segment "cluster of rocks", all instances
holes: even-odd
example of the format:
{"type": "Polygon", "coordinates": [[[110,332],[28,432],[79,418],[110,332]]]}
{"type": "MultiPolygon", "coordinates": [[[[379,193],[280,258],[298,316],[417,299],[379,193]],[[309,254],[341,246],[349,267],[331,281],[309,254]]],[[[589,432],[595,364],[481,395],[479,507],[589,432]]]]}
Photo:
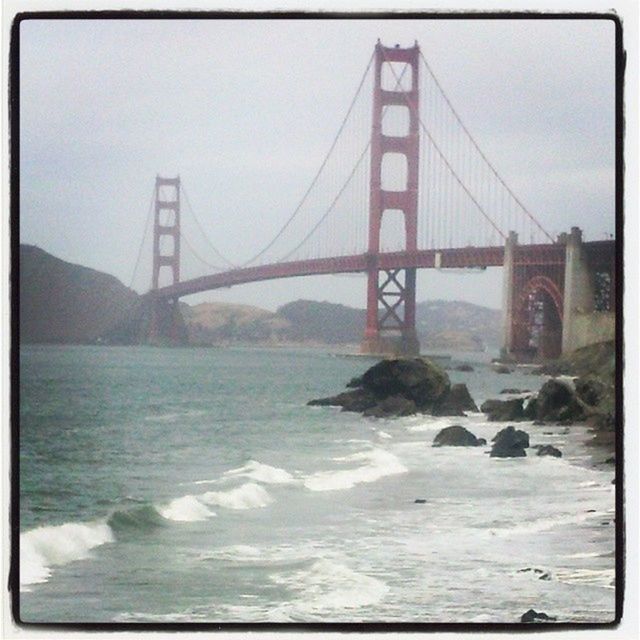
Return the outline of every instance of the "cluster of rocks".
{"type": "Polygon", "coordinates": [[[405,416],[420,413],[442,416],[464,416],[466,411],[478,412],[478,409],[465,384],[451,384],[446,372],[430,360],[423,358],[391,359],[381,361],[366,371],[361,377],[353,378],[347,385],[349,390],[334,396],[312,400],[308,404],[314,406],[340,406],[343,411],[361,412],[366,416],[382,417],[405,416]]]}
{"type": "MultiPolygon", "coordinates": [[[[490,451],[490,456],[499,458],[518,457],[525,457],[527,448],[536,449],[538,456],[547,456],[562,457],[561,451],[549,444],[530,446],[529,434],[510,425],[498,432],[492,439],[492,447],[490,451]]],[[[478,438],[468,430],[460,425],[453,425],[440,430],[433,441],[433,447],[452,446],[482,446],[488,444],[484,438],[478,438]]]]}
{"type": "MultiPolygon", "coordinates": [[[[494,399],[486,400],[479,409],[488,416],[489,421],[535,421],[539,423],[552,422],[567,424],[584,420],[596,411],[593,405],[598,393],[596,382],[584,381],[580,384],[572,385],[571,380],[549,379],[541,388],[537,395],[523,398],[513,398],[505,400],[494,399]]],[[[521,391],[514,389],[505,389],[500,393],[515,393],[521,391]]]]}

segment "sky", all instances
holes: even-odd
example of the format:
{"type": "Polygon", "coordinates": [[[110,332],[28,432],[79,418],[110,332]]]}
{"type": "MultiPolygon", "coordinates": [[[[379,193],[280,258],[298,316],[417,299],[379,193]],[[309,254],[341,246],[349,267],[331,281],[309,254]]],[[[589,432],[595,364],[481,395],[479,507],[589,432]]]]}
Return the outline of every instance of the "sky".
{"type": "MultiPolygon", "coordinates": [[[[579,225],[587,240],[603,239],[614,232],[614,118],[615,62],[614,23],[607,20],[232,20],[205,21],[59,20],[23,21],[20,34],[20,242],[35,244],[62,259],[113,274],[127,285],[131,283],[156,175],[180,175],[194,210],[212,242],[233,262],[242,262],[260,250],[289,217],[317,170],[346,111],[378,38],[388,45],[412,46],[415,39],[465,124],[510,187],[553,235],[579,225]]],[[[270,309],[301,297],[365,307],[366,285],[363,275],[302,278],[251,284],[186,298],[191,303],[206,300],[251,304],[270,309]]],[[[497,308],[501,305],[501,268],[463,274],[424,270],[418,273],[418,299],[458,299],[497,308]]],[[[152,256],[145,244],[141,260],[148,272],[152,256]]]]}

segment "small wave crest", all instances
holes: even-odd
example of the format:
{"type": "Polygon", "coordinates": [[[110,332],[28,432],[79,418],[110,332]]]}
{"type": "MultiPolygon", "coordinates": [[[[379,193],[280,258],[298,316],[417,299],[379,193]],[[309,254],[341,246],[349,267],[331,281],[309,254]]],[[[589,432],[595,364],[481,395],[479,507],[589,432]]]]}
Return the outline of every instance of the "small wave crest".
{"type": "Polygon", "coordinates": [[[220,506],[229,509],[240,510],[264,507],[273,502],[271,495],[261,486],[253,482],[248,482],[238,487],[225,491],[220,491],[208,492],[200,496],[200,500],[207,504],[220,506]]]}
{"type": "Polygon", "coordinates": [[[365,464],[356,468],[317,472],[306,477],[304,481],[304,486],[313,491],[327,491],[353,488],[357,484],[374,482],[383,477],[408,472],[406,468],[395,455],[382,449],[373,449],[333,459],[339,462],[365,462],[365,464]]]}
{"type": "Polygon", "coordinates": [[[284,469],[261,463],[251,459],[248,463],[241,467],[224,472],[224,477],[244,477],[266,484],[290,484],[297,481],[289,472],[284,469]]]}
{"type": "Polygon", "coordinates": [[[166,519],[174,521],[187,522],[203,521],[211,517],[215,516],[215,513],[202,503],[196,496],[191,495],[188,495],[172,500],[168,505],[158,508],[159,513],[166,519]]]}
{"type": "Polygon", "coordinates": [[[104,523],[67,523],[62,525],[37,527],[20,535],[20,578],[21,588],[31,585],[46,582],[51,574],[51,567],[90,557],[90,550],[103,544],[115,541],[110,527],[104,523]]]}

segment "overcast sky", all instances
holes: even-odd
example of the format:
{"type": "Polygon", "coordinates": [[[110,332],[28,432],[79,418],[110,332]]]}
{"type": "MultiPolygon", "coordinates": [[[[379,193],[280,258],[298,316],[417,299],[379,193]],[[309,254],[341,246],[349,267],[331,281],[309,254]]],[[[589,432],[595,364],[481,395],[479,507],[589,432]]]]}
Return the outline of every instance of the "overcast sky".
{"type": "MultiPolygon", "coordinates": [[[[163,21],[24,21],[21,26],[21,149],[21,242],[35,244],[61,258],[113,274],[128,285],[132,275],[156,174],[181,176],[194,209],[215,245],[234,261],[242,262],[258,251],[290,215],[320,164],[349,104],[378,37],[387,45],[410,46],[416,40],[466,125],[502,175],[524,203],[554,235],[575,225],[583,228],[587,239],[601,239],[614,231],[614,23],[606,20],[424,20],[267,21],[263,20],[163,21]]],[[[365,278],[332,276],[259,283],[203,294],[186,302],[206,299],[253,304],[270,308],[301,297],[365,306],[365,278]]],[[[425,270],[418,275],[418,299],[462,299],[495,307],[501,305],[500,268],[461,276],[425,270]]]]}

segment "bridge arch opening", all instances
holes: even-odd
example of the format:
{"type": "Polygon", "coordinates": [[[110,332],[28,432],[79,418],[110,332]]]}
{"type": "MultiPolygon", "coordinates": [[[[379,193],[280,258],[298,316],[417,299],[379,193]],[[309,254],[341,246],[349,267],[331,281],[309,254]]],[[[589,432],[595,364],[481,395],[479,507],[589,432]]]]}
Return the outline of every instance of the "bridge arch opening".
{"type": "Polygon", "coordinates": [[[387,209],[383,212],[380,227],[380,252],[386,252],[403,251],[406,246],[406,239],[407,235],[405,221],[405,216],[403,211],[399,209],[387,209]]]}
{"type": "Polygon", "coordinates": [[[382,134],[386,136],[395,137],[405,137],[409,135],[410,127],[410,112],[408,106],[400,105],[386,105],[383,113],[382,122],[382,134]]]}
{"type": "Polygon", "coordinates": [[[535,276],[527,285],[519,296],[516,312],[515,327],[515,351],[520,359],[528,361],[538,361],[546,359],[558,358],[561,354],[562,348],[562,331],[563,303],[562,296],[557,286],[551,279],[544,276],[535,276]]]}
{"type": "Polygon", "coordinates": [[[403,192],[407,190],[408,186],[408,161],[407,157],[404,153],[388,152],[382,156],[381,171],[381,186],[384,191],[403,192]]]}

